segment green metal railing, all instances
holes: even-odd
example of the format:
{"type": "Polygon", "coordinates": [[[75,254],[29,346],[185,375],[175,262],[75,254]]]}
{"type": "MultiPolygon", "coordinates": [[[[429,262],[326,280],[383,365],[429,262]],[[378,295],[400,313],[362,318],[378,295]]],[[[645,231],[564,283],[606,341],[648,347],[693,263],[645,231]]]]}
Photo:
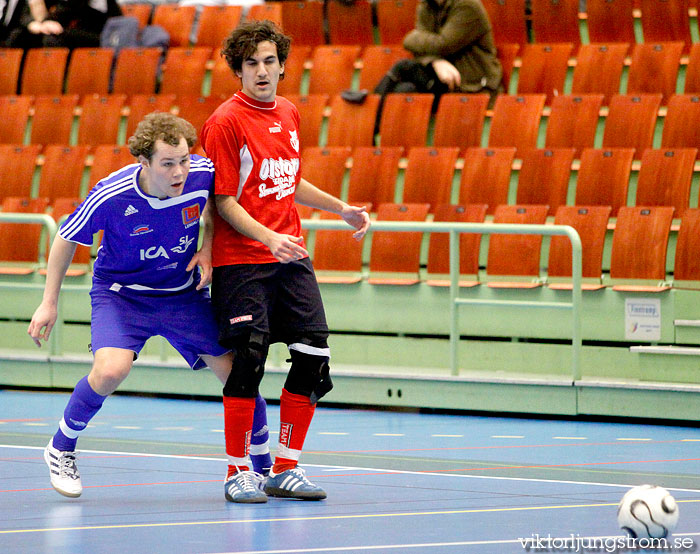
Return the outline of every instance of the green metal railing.
{"type": "MultiPolygon", "coordinates": [[[[582,274],[582,250],[580,237],[571,226],[518,224],[374,221],[370,231],[411,232],[433,233],[438,232],[449,233],[450,260],[450,367],[452,375],[458,375],[459,319],[459,307],[463,305],[501,306],[532,308],[567,309],[572,311],[571,326],[572,348],[571,369],[572,383],[581,378],[580,359],[582,340],[581,334],[582,274]],[[551,236],[557,235],[568,237],[572,245],[572,290],[570,302],[553,302],[475,299],[459,297],[459,237],[460,233],[483,234],[521,234],[551,236]]],[[[46,229],[51,244],[58,228],[53,219],[47,214],[0,214],[0,222],[21,223],[41,223],[46,229]]],[[[341,220],[302,220],[303,228],[311,230],[348,230],[347,224],[341,220]]],[[[50,355],[59,355],[62,351],[62,331],[63,319],[59,302],[59,315],[50,340],[50,355]]],[[[43,283],[0,283],[0,289],[25,290],[43,289],[43,283]]],[[[84,285],[64,285],[63,289],[89,289],[84,285]]]]}
{"type": "MultiPolygon", "coordinates": [[[[571,369],[572,383],[581,378],[580,357],[582,343],[581,328],[581,316],[582,248],[580,238],[575,229],[569,226],[524,224],[464,223],[438,222],[403,222],[375,221],[372,225],[371,231],[416,232],[449,232],[450,259],[450,367],[452,375],[458,375],[459,317],[459,305],[479,305],[561,309],[572,310],[572,348],[571,369]],[[484,234],[527,234],[549,236],[559,235],[568,237],[572,245],[572,292],[571,302],[553,302],[471,299],[459,297],[459,233],[484,234]]],[[[347,224],[341,221],[302,220],[303,227],[310,230],[321,229],[348,229],[347,224]]]]}

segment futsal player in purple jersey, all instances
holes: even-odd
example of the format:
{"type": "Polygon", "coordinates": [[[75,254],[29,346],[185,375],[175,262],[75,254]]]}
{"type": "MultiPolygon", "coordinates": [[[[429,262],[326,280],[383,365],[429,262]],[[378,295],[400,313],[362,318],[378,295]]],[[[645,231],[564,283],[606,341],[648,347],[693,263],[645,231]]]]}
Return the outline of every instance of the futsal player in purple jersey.
{"type": "MultiPolygon", "coordinates": [[[[47,341],[57,318],[57,305],[61,286],[78,244],[91,245],[94,233],[104,230],[102,242],[97,254],[91,291],[91,346],[94,362],[90,373],[78,382],[69,400],[56,433],[45,449],[44,458],[50,470],[51,484],[60,494],[77,498],[82,492],[81,479],[75,463],[77,439],[106,399],[129,374],[134,360],[150,336],[161,335],[173,345],[193,369],[210,368],[224,385],[232,368],[232,354],[217,343],[218,332],[207,287],[211,279],[212,214],[213,204],[208,200],[214,185],[214,167],[209,159],[189,153],[196,140],[196,130],[186,121],[166,112],[147,115],[129,140],[129,147],[137,162],[120,169],[99,182],[60,228],[50,251],[44,295],[30,322],[28,333],[40,348],[42,339],[47,341]],[[201,249],[197,250],[201,217],[203,233],[201,249]]],[[[271,466],[264,399],[257,397],[255,435],[258,471],[262,473],[271,466]]]]}

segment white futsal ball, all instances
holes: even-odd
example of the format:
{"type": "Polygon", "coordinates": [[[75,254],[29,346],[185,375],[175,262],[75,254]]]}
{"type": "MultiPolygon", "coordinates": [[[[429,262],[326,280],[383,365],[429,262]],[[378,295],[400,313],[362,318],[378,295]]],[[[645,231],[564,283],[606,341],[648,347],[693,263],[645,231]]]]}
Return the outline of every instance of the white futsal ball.
{"type": "Polygon", "coordinates": [[[675,500],[666,489],[655,485],[641,485],[631,489],[623,496],[618,507],[617,517],[620,528],[625,531],[633,538],[667,538],[675,528],[679,518],[679,510],[675,500]]]}

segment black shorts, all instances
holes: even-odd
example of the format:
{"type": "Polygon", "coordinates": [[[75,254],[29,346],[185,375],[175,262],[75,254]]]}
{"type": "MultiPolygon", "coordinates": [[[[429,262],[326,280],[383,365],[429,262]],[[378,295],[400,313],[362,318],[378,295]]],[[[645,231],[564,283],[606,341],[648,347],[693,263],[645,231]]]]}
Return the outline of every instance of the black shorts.
{"type": "Polygon", "coordinates": [[[270,335],[269,344],[277,342],[292,343],[310,332],[329,334],[320,292],[310,259],[304,259],[288,263],[243,264],[214,267],[212,281],[212,303],[219,328],[219,343],[226,348],[231,339],[245,332],[253,330],[270,335]]]}

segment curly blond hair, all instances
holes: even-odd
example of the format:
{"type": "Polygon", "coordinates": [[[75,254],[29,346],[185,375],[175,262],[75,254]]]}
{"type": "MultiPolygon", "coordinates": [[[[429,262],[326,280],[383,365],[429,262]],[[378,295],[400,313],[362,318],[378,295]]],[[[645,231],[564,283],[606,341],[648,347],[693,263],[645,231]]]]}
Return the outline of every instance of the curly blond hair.
{"type": "Polygon", "coordinates": [[[197,142],[197,134],[193,125],[187,121],[170,113],[164,112],[153,112],[144,117],[137,126],[133,136],[128,139],[128,146],[131,154],[137,158],[141,155],[150,160],[154,152],[156,140],[160,140],[172,146],[178,146],[184,137],[190,149],[197,142]]]}

